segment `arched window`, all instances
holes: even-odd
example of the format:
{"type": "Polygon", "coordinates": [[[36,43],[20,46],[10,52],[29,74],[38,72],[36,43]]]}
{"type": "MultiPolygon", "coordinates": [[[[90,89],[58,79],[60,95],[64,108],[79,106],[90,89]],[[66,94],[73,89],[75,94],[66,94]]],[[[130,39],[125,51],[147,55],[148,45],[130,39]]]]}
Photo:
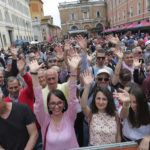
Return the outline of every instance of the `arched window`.
{"type": "Polygon", "coordinates": [[[78,27],[74,26],[73,27],[72,25],[71,30],[78,30],[78,27]]]}
{"type": "Polygon", "coordinates": [[[97,17],[100,17],[100,11],[97,11],[97,17]]]}
{"type": "Polygon", "coordinates": [[[72,20],[76,19],[75,18],[75,14],[73,12],[71,15],[72,20]]]}

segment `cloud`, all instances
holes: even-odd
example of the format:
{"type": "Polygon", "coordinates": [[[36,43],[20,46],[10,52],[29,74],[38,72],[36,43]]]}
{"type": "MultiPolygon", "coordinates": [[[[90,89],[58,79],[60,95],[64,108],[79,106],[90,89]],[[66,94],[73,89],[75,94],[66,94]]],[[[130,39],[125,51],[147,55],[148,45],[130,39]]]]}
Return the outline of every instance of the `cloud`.
{"type": "Polygon", "coordinates": [[[56,25],[60,26],[61,28],[60,17],[58,7],[59,3],[61,2],[76,1],[74,0],[42,0],[44,4],[43,7],[44,11],[44,15],[51,15],[53,18],[53,24],[56,25]]]}

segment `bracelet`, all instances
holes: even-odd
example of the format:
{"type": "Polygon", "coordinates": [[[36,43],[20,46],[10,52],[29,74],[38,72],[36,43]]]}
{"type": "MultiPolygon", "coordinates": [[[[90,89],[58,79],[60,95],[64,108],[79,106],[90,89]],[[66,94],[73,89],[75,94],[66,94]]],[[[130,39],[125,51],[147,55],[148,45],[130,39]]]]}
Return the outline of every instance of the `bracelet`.
{"type": "Polygon", "coordinates": [[[123,108],[128,109],[130,108],[130,104],[127,106],[123,105],[123,108]]]}
{"type": "Polygon", "coordinates": [[[35,72],[30,72],[31,75],[37,75],[39,73],[35,72]]]}
{"type": "Polygon", "coordinates": [[[26,75],[26,72],[24,73],[19,74],[22,76],[24,76],[26,75]]]}

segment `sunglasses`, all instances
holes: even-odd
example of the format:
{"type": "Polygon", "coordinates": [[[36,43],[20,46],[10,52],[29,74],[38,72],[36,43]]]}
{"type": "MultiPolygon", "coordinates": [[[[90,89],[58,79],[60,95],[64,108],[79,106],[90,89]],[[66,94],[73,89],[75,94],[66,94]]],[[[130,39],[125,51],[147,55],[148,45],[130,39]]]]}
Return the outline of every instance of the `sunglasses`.
{"type": "Polygon", "coordinates": [[[150,72],[150,70],[146,70],[146,72],[150,72]]]}
{"type": "Polygon", "coordinates": [[[96,79],[99,81],[103,81],[104,79],[105,82],[109,81],[109,78],[102,78],[100,77],[96,79]]]}
{"type": "Polygon", "coordinates": [[[49,60],[48,62],[52,63],[53,61],[55,64],[56,60],[49,60]]]}
{"type": "Polygon", "coordinates": [[[138,52],[138,54],[144,54],[144,52],[138,52]]]}
{"type": "Polygon", "coordinates": [[[59,60],[56,62],[60,63],[64,61],[65,60],[59,60]]]}
{"type": "Polygon", "coordinates": [[[105,57],[97,57],[98,60],[105,60],[105,57]]]}

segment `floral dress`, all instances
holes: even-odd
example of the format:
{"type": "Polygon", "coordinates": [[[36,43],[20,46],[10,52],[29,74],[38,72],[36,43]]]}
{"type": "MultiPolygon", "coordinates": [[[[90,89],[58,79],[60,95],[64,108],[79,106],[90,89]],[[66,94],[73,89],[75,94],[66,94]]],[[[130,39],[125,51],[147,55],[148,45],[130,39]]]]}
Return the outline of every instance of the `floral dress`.
{"type": "Polygon", "coordinates": [[[90,122],[90,144],[93,145],[100,145],[107,144],[116,143],[117,127],[116,117],[115,116],[111,116],[106,113],[97,113],[92,115],[92,118],[90,122]]]}

